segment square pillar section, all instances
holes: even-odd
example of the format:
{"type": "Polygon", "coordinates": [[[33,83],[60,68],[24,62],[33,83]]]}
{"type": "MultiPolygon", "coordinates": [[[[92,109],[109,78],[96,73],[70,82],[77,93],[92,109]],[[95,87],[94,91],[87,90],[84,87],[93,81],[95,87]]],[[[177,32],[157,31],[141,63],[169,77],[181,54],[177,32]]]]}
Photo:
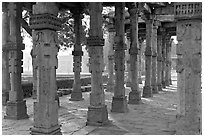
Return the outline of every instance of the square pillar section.
{"type": "Polygon", "coordinates": [[[9,41],[6,46],[8,50],[9,66],[11,88],[9,92],[9,101],[7,102],[6,109],[6,114],[4,118],[9,119],[16,119],[16,120],[20,119],[24,119],[28,118],[26,105],[26,101],[24,100],[23,99],[23,93],[21,83],[21,73],[23,72],[23,68],[20,66],[24,63],[22,63],[23,54],[22,50],[25,48],[22,42],[20,27],[21,27],[20,23],[18,20],[22,18],[21,13],[22,15],[22,8],[20,3],[12,3],[12,2],[8,4],[10,21],[10,28],[9,41]]]}
{"type": "Polygon", "coordinates": [[[56,93],[56,70],[58,66],[57,53],[58,55],[58,36],[56,31],[61,29],[61,21],[57,18],[58,10],[57,6],[53,3],[40,2],[33,6],[33,14],[30,19],[30,27],[34,30],[32,35],[33,39],[33,52],[36,56],[37,78],[37,99],[34,103],[34,120],[33,127],[29,130],[31,130],[31,134],[35,135],[39,135],[39,134],[43,135],[54,134],[61,134],[60,126],[58,123],[58,104],[55,99],[56,93]]]}
{"type": "Polygon", "coordinates": [[[105,104],[105,96],[104,91],[102,74],[103,72],[103,50],[104,42],[102,30],[102,3],[96,2],[91,2],[89,3],[90,11],[90,35],[88,39],[87,37],[87,41],[89,56],[89,61],[90,65],[89,70],[91,74],[91,86],[90,101],[90,105],[88,108],[87,116],[87,120],[86,124],[89,125],[95,125],[95,126],[99,125],[99,126],[107,124],[109,122],[108,117],[107,107],[105,104]]]}
{"type": "Polygon", "coordinates": [[[129,97],[128,104],[139,104],[141,101],[141,94],[139,89],[138,74],[139,63],[138,56],[139,50],[138,45],[139,47],[138,36],[138,12],[139,14],[138,7],[138,3],[128,3],[128,11],[130,15],[130,42],[131,42],[129,51],[130,57],[130,63],[131,77],[131,92],[129,93],[129,97]]]}
{"type": "Polygon", "coordinates": [[[115,53],[114,57],[115,61],[115,75],[116,75],[114,95],[112,101],[112,103],[111,112],[122,113],[124,113],[128,111],[127,101],[127,97],[125,95],[124,79],[125,61],[125,52],[124,33],[125,33],[124,26],[124,21],[125,17],[124,13],[125,9],[125,3],[115,3],[115,17],[116,21],[115,22],[116,31],[115,48],[114,46],[115,53]]]}
{"type": "Polygon", "coordinates": [[[151,80],[152,74],[152,69],[151,71],[152,67],[152,39],[151,41],[152,35],[153,23],[152,16],[148,14],[146,16],[146,41],[145,58],[145,84],[143,90],[143,95],[141,95],[145,98],[153,97],[152,96],[151,80]]]}
{"type": "MultiPolygon", "coordinates": [[[[177,2],[179,3],[174,3],[174,16],[177,22],[177,40],[183,45],[180,48],[182,56],[183,67],[185,71],[183,72],[184,74],[184,79],[185,85],[184,83],[185,99],[185,114],[183,118],[181,119],[181,123],[177,125],[176,132],[177,130],[177,134],[188,134],[195,135],[202,134],[202,104],[201,81],[201,72],[202,52],[201,54],[202,48],[202,3],[200,2],[177,2]]],[[[177,83],[180,84],[182,83],[177,83]]]]}
{"type": "Polygon", "coordinates": [[[72,14],[73,12],[74,23],[75,41],[74,47],[74,51],[72,52],[73,58],[74,63],[73,64],[74,79],[73,88],[71,95],[70,101],[80,101],[85,99],[82,97],[81,84],[80,74],[81,70],[82,60],[83,53],[81,44],[82,24],[81,18],[84,16],[81,13],[82,9],[78,8],[79,9],[71,10],[72,14]]]}
{"type": "Polygon", "coordinates": [[[8,53],[8,51],[9,51],[6,44],[8,43],[9,37],[9,25],[8,21],[9,23],[8,13],[8,9],[6,4],[2,5],[3,14],[2,15],[2,105],[4,105],[4,107],[9,99],[10,83],[9,64],[8,53]]]}

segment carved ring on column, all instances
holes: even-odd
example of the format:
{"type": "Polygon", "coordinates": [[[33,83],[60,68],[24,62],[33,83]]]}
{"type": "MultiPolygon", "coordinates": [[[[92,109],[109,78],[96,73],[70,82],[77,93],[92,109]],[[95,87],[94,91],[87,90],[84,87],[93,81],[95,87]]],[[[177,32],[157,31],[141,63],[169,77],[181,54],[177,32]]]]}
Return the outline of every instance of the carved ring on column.
{"type": "Polygon", "coordinates": [[[44,14],[36,14],[31,16],[30,21],[30,28],[32,29],[39,30],[44,29],[59,30],[61,29],[61,25],[62,23],[60,19],[55,16],[51,14],[46,13],[44,14]]]}
{"type": "Polygon", "coordinates": [[[97,36],[91,36],[87,38],[87,45],[92,46],[104,46],[104,39],[97,36]]]}

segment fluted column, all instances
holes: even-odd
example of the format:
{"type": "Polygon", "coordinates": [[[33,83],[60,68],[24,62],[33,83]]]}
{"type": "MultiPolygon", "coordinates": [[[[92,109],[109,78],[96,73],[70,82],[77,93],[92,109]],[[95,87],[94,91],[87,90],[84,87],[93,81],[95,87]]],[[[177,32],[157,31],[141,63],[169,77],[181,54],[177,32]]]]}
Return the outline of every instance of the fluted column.
{"type": "Polygon", "coordinates": [[[202,134],[202,101],[201,80],[201,76],[202,66],[201,68],[202,60],[202,6],[202,2],[195,2],[187,3],[183,2],[179,2],[174,4],[175,10],[174,16],[176,20],[177,24],[177,39],[181,45],[179,50],[182,55],[182,63],[184,70],[184,79],[185,85],[184,83],[185,98],[184,102],[185,106],[185,115],[180,119],[176,120],[181,122],[176,125],[176,134],[192,134],[190,135],[202,134]]]}
{"type": "Polygon", "coordinates": [[[127,98],[125,95],[124,78],[125,62],[124,57],[125,59],[125,52],[124,33],[124,24],[125,16],[124,12],[125,8],[125,3],[119,2],[120,3],[115,3],[115,16],[116,22],[115,20],[116,34],[115,48],[114,46],[115,52],[114,58],[115,62],[115,72],[116,78],[114,91],[114,95],[112,101],[111,111],[114,112],[123,113],[128,111],[127,102],[127,98]]]}
{"type": "Polygon", "coordinates": [[[108,121],[108,116],[107,107],[105,104],[105,97],[103,83],[103,79],[102,75],[103,71],[103,50],[104,42],[102,30],[102,3],[95,2],[91,2],[89,3],[90,11],[90,34],[88,40],[87,38],[87,42],[89,53],[89,57],[90,67],[89,67],[91,75],[91,85],[90,102],[90,106],[88,107],[87,118],[87,125],[103,125],[107,123],[108,121]]]}
{"type": "Polygon", "coordinates": [[[158,91],[162,91],[162,35],[160,31],[158,32],[157,41],[157,81],[158,91]]]}
{"type": "Polygon", "coordinates": [[[23,54],[22,50],[26,47],[22,43],[21,31],[20,30],[21,26],[19,21],[22,17],[22,10],[21,3],[12,3],[12,2],[8,4],[9,12],[9,22],[10,30],[9,37],[9,41],[6,45],[9,51],[9,69],[10,77],[11,89],[9,92],[9,100],[7,103],[6,110],[6,114],[5,118],[10,119],[23,119],[28,118],[26,105],[26,101],[24,100],[21,82],[21,74],[23,71],[22,64],[23,54]]]}
{"type": "Polygon", "coordinates": [[[129,4],[128,7],[128,11],[130,15],[130,47],[129,51],[130,57],[130,61],[131,79],[131,92],[129,94],[129,99],[128,103],[131,104],[139,104],[139,103],[141,100],[141,94],[139,89],[138,76],[139,61],[138,60],[138,49],[139,45],[138,40],[138,7],[138,3],[134,4],[129,4]]]}
{"type": "Polygon", "coordinates": [[[8,21],[9,23],[8,10],[7,5],[5,5],[3,6],[2,23],[2,105],[6,105],[6,104],[9,99],[10,82],[9,68],[8,51],[6,44],[8,43],[9,37],[9,25],[8,21]]]}
{"type": "Polygon", "coordinates": [[[143,97],[148,98],[148,97],[152,97],[151,79],[152,71],[152,44],[151,40],[152,36],[153,22],[153,20],[152,19],[148,19],[147,21],[146,19],[146,42],[145,57],[145,86],[143,88],[143,97]]]}
{"type": "Polygon", "coordinates": [[[158,93],[157,78],[157,31],[158,27],[156,19],[153,24],[152,39],[152,74],[151,81],[152,93],[158,93]]]}
{"type": "Polygon", "coordinates": [[[82,59],[83,53],[81,44],[82,24],[81,17],[82,19],[81,10],[82,9],[76,9],[72,11],[74,20],[74,26],[75,38],[74,51],[72,52],[73,58],[73,67],[74,77],[73,90],[71,94],[71,98],[68,100],[75,101],[79,101],[84,100],[82,96],[81,85],[80,73],[81,71],[82,59]]]}
{"type": "Polygon", "coordinates": [[[114,79],[114,50],[113,50],[115,35],[115,28],[113,24],[109,24],[108,29],[109,33],[108,34],[109,47],[108,56],[108,79],[107,88],[107,92],[114,92],[114,82],[115,84],[114,79]]]}
{"type": "Polygon", "coordinates": [[[32,37],[33,39],[33,54],[36,55],[36,59],[37,79],[37,98],[35,103],[34,101],[34,120],[33,127],[29,130],[31,130],[31,134],[61,134],[60,126],[58,123],[58,104],[55,98],[57,92],[56,77],[56,70],[58,66],[58,61],[57,56],[59,48],[58,45],[59,44],[58,39],[58,35],[56,31],[60,30],[61,26],[61,21],[57,18],[58,12],[58,8],[55,3],[49,2],[51,3],[42,2],[33,5],[33,14],[30,19],[30,26],[33,31],[32,37]]]}

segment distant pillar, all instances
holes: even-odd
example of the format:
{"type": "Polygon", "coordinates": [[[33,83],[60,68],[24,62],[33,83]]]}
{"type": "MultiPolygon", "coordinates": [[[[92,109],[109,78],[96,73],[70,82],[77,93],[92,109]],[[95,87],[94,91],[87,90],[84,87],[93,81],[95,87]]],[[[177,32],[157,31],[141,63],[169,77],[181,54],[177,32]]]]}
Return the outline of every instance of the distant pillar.
{"type": "Polygon", "coordinates": [[[124,27],[125,13],[124,15],[125,9],[125,3],[121,2],[117,2],[119,3],[115,3],[115,16],[116,22],[115,20],[116,34],[116,39],[115,44],[116,44],[114,48],[115,50],[115,59],[114,57],[115,63],[115,73],[116,77],[115,82],[114,95],[112,101],[112,105],[111,110],[112,112],[123,113],[128,111],[127,102],[127,98],[125,95],[124,78],[125,62],[124,57],[125,59],[125,52],[124,33],[124,27]]]}
{"type": "Polygon", "coordinates": [[[10,82],[9,65],[8,53],[8,49],[6,44],[8,43],[9,37],[9,25],[8,21],[9,23],[8,12],[7,6],[6,4],[4,8],[3,6],[2,23],[2,105],[6,105],[6,104],[9,99],[10,82]]]}
{"type": "Polygon", "coordinates": [[[131,79],[131,92],[129,94],[129,98],[128,103],[131,104],[139,104],[139,103],[141,100],[141,94],[139,89],[138,76],[138,70],[139,66],[138,55],[139,44],[138,39],[138,7],[138,3],[135,4],[137,5],[129,4],[128,7],[128,11],[130,15],[130,47],[129,51],[130,57],[130,61],[131,79]]]}
{"type": "Polygon", "coordinates": [[[103,79],[102,75],[104,66],[103,65],[103,50],[104,42],[102,30],[102,3],[96,2],[91,2],[89,3],[90,11],[90,35],[88,39],[87,38],[87,43],[89,50],[89,57],[90,67],[89,67],[91,75],[91,85],[90,102],[90,106],[88,107],[87,118],[87,125],[103,125],[107,123],[108,122],[108,118],[107,105],[105,105],[105,99],[103,83],[103,79]]]}
{"type": "Polygon", "coordinates": [[[33,39],[33,54],[36,55],[36,59],[37,79],[37,98],[35,103],[34,101],[34,120],[33,127],[29,130],[31,130],[31,134],[61,134],[60,126],[58,123],[58,103],[55,98],[56,98],[57,89],[56,82],[56,70],[58,66],[58,61],[57,56],[59,48],[58,47],[58,35],[56,31],[60,30],[61,26],[61,21],[57,18],[58,12],[58,8],[55,3],[49,2],[50,3],[44,2],[39,2],[33,6],[33,13],[30,19],[30,26],[33,31],[32,37],[33,39]]]}
{"type": "Polygon", "coordinates": [[[157,78],[158,80],[157,75],[157,33],[158,25],[158,21],[154,20],[153,26],[152,37],[151,36],[152,42],[152,74],[151,81],[152,93],[158,93],[157,78]]]}
{"type": "Polygon", "coordinates": [[[169,80],[169,63],[170,65],[169,61],[170,63],[169,58],[169,53],[170,49],[169,51],[170,47],[170,36],[168,35],[166,35],[166,62],[165,66],[166,64],[165,71],[165,86],[169,86],[170,85],[169,80]]]}
{"type": "Polygon", "coordinates": [[[115,37],[115,28],[113,24],[109,24],[108,29],[109,32],[108,37],[109,45],[108,60],[108,79],[107,88],[107,92],[114,92],[114,51],[113,49],[115,37]]]}
{"type": "Polygon", "coordinates": [[[169,85],[172,85],[171,75],[172,65],[171,52],[172,45],[173,39],[170,39],[169,50],[169,56],[168,54],[169,62],[169,72],[168,76],[169,80],[169,85]]]}
{"type": "Polygon", "coordinates": [[[165,88],[166,84],[165,86],[165,82],[166,78],[165,80],[166,75],[165,71],[166,73],[165,69],[166,71],[166,46],[165,39],[166,33],[164,29],[161,30],[162,36],[162,88],[165,88]]]}
{"type": "Polygon", "coordinates": [[[158,91],[162,91],[162,35],[160,31],[158,31],[157,42],[157,81],[158,91]]]}
{"type": "Polygon", "coordinates": [[[26,101],[24,100],[21,82],[21,74],[23,71],[22,64],[23,54],[22,50],[26,47],[22,43],[21,32],[20,30],[21,26],[19,21],[22,17],[22,10],[21,3],[14,3],[10,2],[8,6],[9,10],[9,14],[10,22],[9,20],[10,26],[9,41],[6,46],[8,48],[9,52],[9,69],[10,77],[11,89],[9,92],[9,100],[7,103],[6,110],[6,114],[5,118],[8,119],[23,119],[28,118],[26,105],[26,101]]]}
{"type": "Polygon", "coordinates": [[[82,24],[81,19],[82,17],[80,9],[75,9],[74,11],[73,9],[74,26],[75,38],[74,51],[72,52],[73,58],[74,63],[73,64],[74,80],[72,93],[71,94],[71,98],[68,100],[75,101],[79,101],[84,100],[82,96],[81,85],[80,73],[81,71],[82,59],[83,53],[81,43],[82,24]]]}
{"type": "Polygon", "coordinates": [[[127,50],[125,50],[125,55],[126,67],[127,71],[126,69],[127,72],[126,81],[125,80],[126,86],[127,87],[131,87],[131,76],[130,61],[130,56],[129,52],[130,46],[130,30],[128,30],[126,34],[128,35],[126,35],[127,39],[126,43],[125,43],[127,46],[127,50]]]}
{"type": "Polygon", "coordinates": [[[138,83],[141,84],[142,84],[142,47],[143,39],[140,37],[138,41],[139,47],[139,51],[138,56],[139,54],[138,58],[139,62],[138,69],[138,83]]]}
{"type": "MultiPolygon", "coordinates": [[[[185,116],[180,119],[181,121],[176,127],[176,134],[190,134],[194,135],[198,134],[202,134],[202,104],[201,81],[201,72],[202,52],[201,54],[202,48],[202,3],[200,2],[193,2],[189,3],[181,2],[177,2],[179,3],[174,3],[175,10],[174,15],[175,18],[177,23],[177,39],[182,46],[178,47],[180,51],[180,54],[182,54],[182,64],[185,71],[183,72],[184,74],[184,79],[185,85],[184,83],[185,98],[184,102],[185,106],[185,116]]],[[[177,83],[180,84],[182,83],[177,83]]],[[[178,123],[178,118],[177,121],[178,123]]]]}
{"type": "Polygon", "coordinates": [[[146,22],[146,42],[145,57],[145,86],[143,88],[143,97],[148,98],[148,97],[152,97],[151,79],[152,71],[152,44],[151,40],[153,25],[153,20],[151,19],[147,19],[146,22]]]}

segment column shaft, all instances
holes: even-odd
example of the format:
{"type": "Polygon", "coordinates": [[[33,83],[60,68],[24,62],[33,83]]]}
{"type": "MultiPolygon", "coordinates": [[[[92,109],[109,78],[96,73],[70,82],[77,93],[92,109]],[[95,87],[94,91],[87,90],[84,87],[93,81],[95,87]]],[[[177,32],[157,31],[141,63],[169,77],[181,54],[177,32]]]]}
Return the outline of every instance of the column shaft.
{"type": "Polygon", "coordinates": [[[151,37],[152,33],[153,24],[152,20],[146,20],[146,42],[145,57],[145,85],[143,89],[143,97],[152,97],[151,81],[151,76],[152,70],[151,71],[152,66],[151,68],[152,64],[152,45],[151,41],[152,35],[151,37]]]}
{"type": "Polygon", "coordinates": [[[115,59],[115,73],[116,77],[115,82],[114,95],[113,97],[111,111],[114,112],[123,113],[128,111],[127,103],[127,99],[125,95],[124,79],[124,75],[125,65],[124,67],[125,62],[124,57],[125,59],[125,53],[124,32],[124,20],[125,18],[124,13],[125,3],[115,3],[115,14],[116,22],[115,20],[116,33],[115,50],[114,61],[115,59]]]}
{"type": "Polygon", "coordinates": [[[8,6],[9,6],[9,14],[10,22],[9,20],[10,26],[9,41],[7,46],[9,51],[9,69],[10,77],[11,89],[9,92],[9,100],[7,103],[6,110],[6,114],[5,118],[10,119],[23,119],[28,118],[26,105],[26,101],[24,100],[23,99],[23,95],[21,83],[21,73],[23,72],[23,68],[21,67],[23,63],[22,61],[23,55],[22,49],[23,50],[24,49],[24,45],[22,43],[21,33],[20,28],[20,24],[19,20],[21,19],[22,15],[22,8],[20,3],[14,3],[10,2],[8,6]]]}
{"type": "Polygon", "coordinates": [[[161,91],[162,89],[162,44],[161,46],[162,42],[161,44],[162,40],[161,42],[162,38],[161,40],[162,37],[160,33],[157,37],[157,56],[158,54],[157,59],[157,82],[158,90],[161,91]]]}
{"type": "Polygon", "coordinates": [[[138,75],[138,80],[139,84],[142,84],[142,47],[143,39],[139,40],[138,44],[139,42],[139,57],[138,58],[139,62],[138,75]]]}
{"type": "Polygon", "coordinates": [[[101,15],[102,9],[102,3],[92,2],[90,4],[89,2],[90,10],[90,35],[88,39],[87,38],[87,42],[89,53],[89,57],[90,67],[89,67],[91,74],[91,84],[92,90],[90,94],[90,106],[88,107],[87,120],[87,125],[103,125],[107,123],[108,121],[108,116],[107,107],[105,104],[105,99],[103,83],[103,79],[102,75],[103,71],[103,51],[104,41],[102,31],[102,13],[101,15]]]}
{"type": "Polygon", "coordinates": [[[81,84],[80,75],[81,69],[81,65],[83,53],[81,45],[81,35],[82,27],[81,16],[80,9],[75,9],[75,11],[73,11],[74,22],[74,26],[75,38],[74,51],[72,52],[73,58],[73,68],[74,76],[73,91],[72,91],[70,100],[72,101],[76,101],[85,100],[82,97],[81,84]]]}
{"type": "Polygon", "coordinates": [[[165,72],[166,68],[165,70],[166,66],[166,50],[165,35],[166,35],[164,30],[163,32],[162,30],[163,35],[162,36],[162,88],[165,88],[165,80],[166,74],[165,72]]]}
{"type": "Polygon", "coordinates": [[[165,86],[169,86],[169,54],[170,42],[170,38],[167,34],[166,41],[166,61],[165,74],[165,86]]]}
{"type": "Polygon", "coordinates": [[[61,134],[60,126],[58,123],[58,104],[55,98],[57,93],[56,76],[56,70],[58,66],[58,61],[57,56],[59,48],[58,45],[58,35],[56,31],[60,30],[61,25],[61,21],[57,17],[58,12],[58,8],[55,3],[40,2],[33,6],[33,14],[30,19],[30,26],[33,31],[33,36],[32,34],[33,42],[33,54],[36,55],[36,64],[35,64],[37,71],[37,98],[35,103],[34,101],[34,120],[33,127],[29,130],[31,130],[31,134],[61,134]]]}

